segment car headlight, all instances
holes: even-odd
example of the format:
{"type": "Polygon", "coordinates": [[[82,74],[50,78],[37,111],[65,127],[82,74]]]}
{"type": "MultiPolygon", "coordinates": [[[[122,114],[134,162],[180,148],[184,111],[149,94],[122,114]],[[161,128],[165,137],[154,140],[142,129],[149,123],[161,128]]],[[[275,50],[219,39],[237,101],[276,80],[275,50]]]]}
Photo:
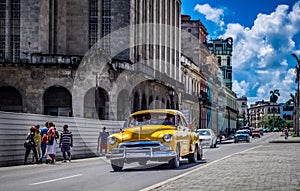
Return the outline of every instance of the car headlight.
{"type": "Polygon", "coordinates": [[[116,138],[113,136],[112,136],[108,138],[108,143],[112,145],[116,143],[116,138]]]}
{"type": "Polygon", "coordinates": [[[172,135],[168,134],[165,134],[163,137],[163,139],[164,141],[169,143],[169,141],[170,143],[172,139],[172,135]]]}

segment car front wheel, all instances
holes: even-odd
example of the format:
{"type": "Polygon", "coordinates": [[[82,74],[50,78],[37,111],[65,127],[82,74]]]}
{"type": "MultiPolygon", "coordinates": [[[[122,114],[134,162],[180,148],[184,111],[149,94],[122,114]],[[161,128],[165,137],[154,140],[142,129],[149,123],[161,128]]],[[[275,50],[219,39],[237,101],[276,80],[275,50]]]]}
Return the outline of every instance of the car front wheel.
{"type": "Polygon", "coordinates": [[[189,163],[193,163],[197,162],[198,148],[196,145],[196,149],[195,147],[194,152],[188,155],[188,159],[189,163]]]}
{"type": "Polygon", "coordinates": [[[178,168],[180,165],[180,150],[178,146],[176,148],[176,156],[169,161],[169,167],[172,168],[178,168]]]}
{"type": "Polygon", "coordinates": [[[121,171],[122,170],[124,165],[124,161],[122,160],[111,160],[111,165],[114,171],[121,171]]]}

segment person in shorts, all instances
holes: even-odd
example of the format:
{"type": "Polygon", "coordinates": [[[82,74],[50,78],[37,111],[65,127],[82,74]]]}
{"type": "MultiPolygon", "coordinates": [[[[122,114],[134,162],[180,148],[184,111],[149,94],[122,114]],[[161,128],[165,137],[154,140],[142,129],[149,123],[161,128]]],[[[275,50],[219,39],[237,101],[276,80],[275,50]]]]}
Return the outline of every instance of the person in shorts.
{"type": "Polygon", "coordinates": [[[68,125],[64,125],[63,128],[63,130],[60,136],[60,139],[59,146],[63,155],[63,162],[67,162],[67,159],[66,154],[67,152],[69,163],[71,160],[71,147],[73,147],[73,139],[72,132],[68,130],[68,125]]]}
{"type": "Polygon", "coordinates": [[[99,152],[99,143],[100,145],[100,155],[104,154],[102,152],[103,150],[105,151],[104,155],[105,154],[107,153],[107,139],[109,135],[108,131],[107,133],[106,131],[106,127],[103,127],[102,132],[99,133],[98,139],[98,143],[97,152],[99,152]]]}

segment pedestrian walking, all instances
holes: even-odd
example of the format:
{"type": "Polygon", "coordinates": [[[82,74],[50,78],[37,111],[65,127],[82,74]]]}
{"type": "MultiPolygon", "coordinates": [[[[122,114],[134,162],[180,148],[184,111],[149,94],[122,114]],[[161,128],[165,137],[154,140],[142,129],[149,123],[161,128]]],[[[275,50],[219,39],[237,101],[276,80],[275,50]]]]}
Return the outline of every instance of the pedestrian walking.
{"type": "Polygon", "coordinates": [[[44,124],[46,125],[42,128],[41,129],[40,133],[41,137],[41,152],[40,161],[42,164],[43,159],[45,156],[47,144],[47,134],[49,126],[50,121],[49,123],[48,121],[44,124]]]}
{"type": "MultiPolygon", "coordinates": [[[[30,132],[27,135],[27,137],[25,141],[24,146],[26,149],[25,153],[24,164],[27,164],[27,159],[31,151],[32,150],[34,154],[34,157],[37,159],[38,158],[37,153],[35,139],[35,133],[36,129],[34,126],[30,128],[30,132]]],[[[38,163],[38,160],[36,160],[36,163],[38,163]]]]}
{"type": "Polygon", "coordinates": [[[59,135],[57,131],[56,132],[55,124],[51,122],[49,124],[49,130],[47,132],[47,139],[48,137],[47,144],[46,153],[48,154],[51,160],[50,162],[51,164],[55,164],[56,160],[56,152],[57,140],[59,137],[59,135]]]}
{"type": "Polygon", "coordinates": [[[71,162],[71,147],[73,147],[73,139],[72,132],[68,130],[68,125],[64,125],[63,128],[63,130],[60,136],[59,146],[61,149],[62,154],[63,152],[63,162],[67,162],[66,154],[67,152],[69,162],[71,162]]]}
{"type": "Polygon", "coordinates": [[[40,126],[38,125],[36,125],[34,126],[36,130],[35,129],[35,134],[34,136],[36,145],[37,155],[38,153],[38,158],[35,158],[33,153],[33,160],[32,162],[36,161],[40,161],[39,160],[41,156],[41,139],[40,130],[40,126]]]}
{"type": "Polygon", "coordinates": [[[283,131],[284,133],[285,139],[288,139],[288,132],[289,134],[288,129],[286,126],[283,131]]]}
{"type": "Polygon", "coordinates": [[[107,152],[107,139],[109,135],[108,131],[107,133],[106,131],[106,127],[103,127],[102,132],[99,133],[98,139],[98,143],[97,152],[99,152],[99,143],[100,145],[100,155],[102,155],[103,153],[102,154],[103,148],[105,152],[104,154],[106,154],[107,152]]]}

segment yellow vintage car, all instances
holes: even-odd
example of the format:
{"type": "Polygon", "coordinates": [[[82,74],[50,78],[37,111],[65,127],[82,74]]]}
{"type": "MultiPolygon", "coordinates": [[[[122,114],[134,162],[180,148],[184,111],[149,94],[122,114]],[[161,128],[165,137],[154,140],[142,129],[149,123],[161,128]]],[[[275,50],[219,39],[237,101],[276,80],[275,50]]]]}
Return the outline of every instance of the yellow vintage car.
{"type": "Polygon", "coordinates": [[[178,168],[180,164],[180,158],[187,158],[190,163],[194,163],[198,160],[201,160],[203,155],[202,148],[200,144],[198,135],[189,127],[184,116],[180,111],[168,109],[156,109],[154,110],[144,110],[135,112],[130,115],[122,132],[110,135],[108,138],[108,150],[106,158],[110,159],[112,167],[114,171],[119,171],[123,169],[125,163],[130,163],[137,162],[141,165],[145,165],[149,161],[153,161],[168,162],[170,168],[178,168]]]}

